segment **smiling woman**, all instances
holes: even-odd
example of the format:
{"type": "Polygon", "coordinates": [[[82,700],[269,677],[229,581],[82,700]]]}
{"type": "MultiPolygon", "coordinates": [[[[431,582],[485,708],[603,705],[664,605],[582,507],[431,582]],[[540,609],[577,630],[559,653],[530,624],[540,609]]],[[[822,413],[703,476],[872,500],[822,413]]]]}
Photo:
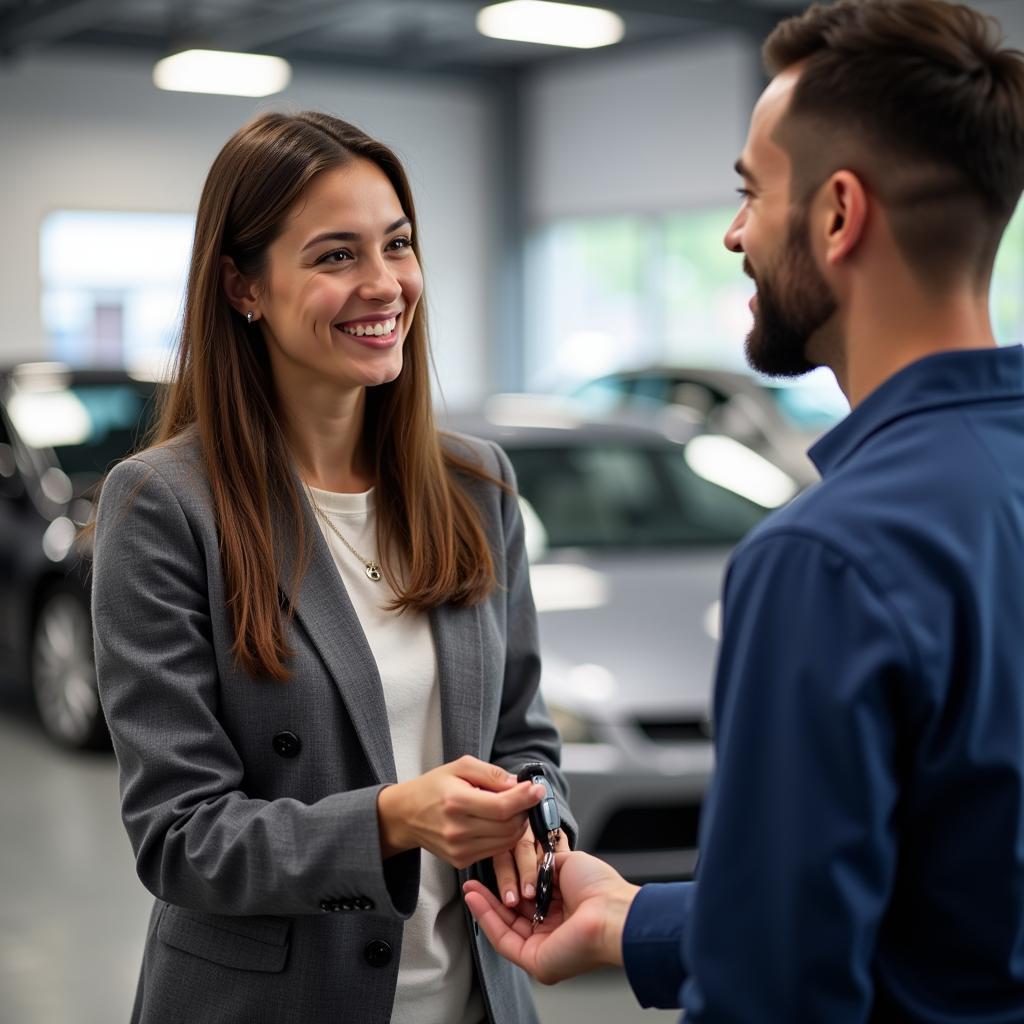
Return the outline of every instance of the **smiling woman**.
{"type": "MultiPolygon", "coordinates": [[[[156,897],[133,1020],[142,1024],[239,1020],[525,1022],[536,1020],[526,980],[477,938],[459,901],[459,882],[474,874],[497,884],[509,906],[534,895],[538,860],[525,815],[545,791],[515,777],[523,762],[539,760],[565,803],[557,733],[540,698],[536,624],[509,460],[494,444],[436,431],[432,413],[415,214],[406,175],[392,151],[338,118],[307,113],[263,115],[232,136],[211,167],[198,211],[178,364],[152,447],[116,466],[105,483],[96,519],[94,614],[98,684],[122,774],[123,814],[142,879],[156,897]]],[[[559,810],[569,837],[576,829],[565,806],[559,810]]]]}

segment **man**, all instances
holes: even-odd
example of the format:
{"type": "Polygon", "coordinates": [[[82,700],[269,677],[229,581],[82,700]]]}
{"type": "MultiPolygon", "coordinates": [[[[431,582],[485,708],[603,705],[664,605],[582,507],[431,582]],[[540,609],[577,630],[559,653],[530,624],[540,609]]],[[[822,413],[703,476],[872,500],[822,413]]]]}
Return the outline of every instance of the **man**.
{"type": "Polygon", "coordinates": [[[750,534],[734,554],[725,583],[723,637],[715,691],[717,767],[705,806],[696,883],[635,888],[596,859],[575,853],[560,857],[560,902],[538,930],[478,885],[468,884],[466,902],[498,950],[548,983],[605,964],[623,964],[642,1004],[685,1007],[688,1022],[1024,1022],[1024,352],[994,345],[986,297],[996,248],[1024,184],[1024,54],[999,48],[994,24],[968,8],[934,0],[842,0],[781,23],[765,44],[766,64],[774,77],[757,104],[741,159],[743,204],[725,239],[758,285],[747,355],[756,369],[783,376],[831,366],[853,407],[850,416],[811,450],[824,480],[750,534]]]}

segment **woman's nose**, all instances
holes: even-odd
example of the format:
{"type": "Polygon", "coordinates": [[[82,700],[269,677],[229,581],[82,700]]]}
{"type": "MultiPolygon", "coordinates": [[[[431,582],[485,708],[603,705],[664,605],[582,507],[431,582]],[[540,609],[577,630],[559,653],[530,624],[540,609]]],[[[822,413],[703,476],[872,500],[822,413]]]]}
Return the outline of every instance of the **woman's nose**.
{"type": "Polygon", "coordinates": [[[361,297],[367,299],[376,299],[384,301],[392,301],[401,294],[401,286],[397,278],[383,258],[377,258],[368,265],[364,278],[359,289],[361,297]]]}

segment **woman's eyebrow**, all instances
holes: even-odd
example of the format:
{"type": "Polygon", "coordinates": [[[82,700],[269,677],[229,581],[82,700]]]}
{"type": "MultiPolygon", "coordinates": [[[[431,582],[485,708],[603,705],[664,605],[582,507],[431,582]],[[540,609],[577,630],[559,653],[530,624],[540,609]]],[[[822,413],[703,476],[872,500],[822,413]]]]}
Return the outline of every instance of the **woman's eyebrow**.
{"type": "MultiPolygon", "coordinates": [[[[318,234],[303,246],[302,252],[325,241],[360,241],[362,236],[357,232],[334,231],[318,234]]],[[[405,225],[412,225],[408,217],[403,217],[384,228],[384,234],[389,234],[405,225]]]]}

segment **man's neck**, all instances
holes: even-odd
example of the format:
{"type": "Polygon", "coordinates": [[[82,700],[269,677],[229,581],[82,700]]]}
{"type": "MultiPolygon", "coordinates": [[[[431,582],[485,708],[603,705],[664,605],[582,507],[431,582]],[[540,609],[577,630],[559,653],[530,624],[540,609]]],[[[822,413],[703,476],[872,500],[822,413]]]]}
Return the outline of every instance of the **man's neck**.
{"type": "Polygon", "coordinates": [[[996,345],[990,321],[987,297],[966,292],[952,293],[939,299],[911,293],[878,295],[877,290],[852,301],[845,319],[842,356],[834,367],[837,379],[853,408],[889,378],[910,364],[929,355],[956,350],[992,347],[996,345]]]}

